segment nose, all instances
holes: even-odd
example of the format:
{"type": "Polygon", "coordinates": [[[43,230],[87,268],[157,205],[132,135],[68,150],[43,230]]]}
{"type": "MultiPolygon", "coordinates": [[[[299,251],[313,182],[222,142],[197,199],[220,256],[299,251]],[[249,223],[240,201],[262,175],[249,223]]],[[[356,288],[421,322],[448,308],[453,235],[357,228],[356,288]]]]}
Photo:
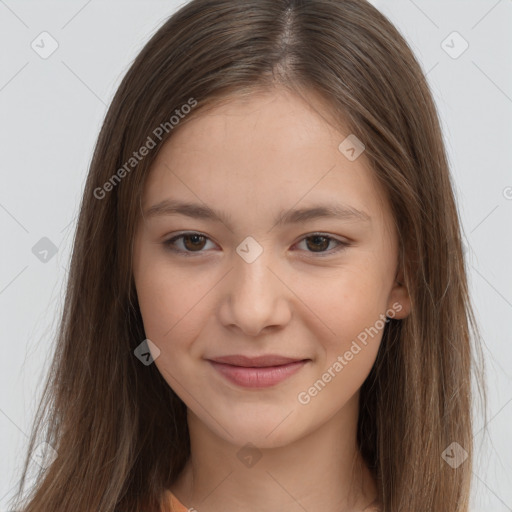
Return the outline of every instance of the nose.
{"type": "Polygon", "coordinates": [[[248,336],[257,336],[263,332],[284,327],[290,320],[292,315],[290,298],[294,295],[288,287],[285,279],[279,275],[276,264],[266,255],[271,251],[265,251],[254,261],[249,263],[235,253],[232,270],[226,277],[222,290],[222,302],[219,311],[220,320],[226,328],[238,329],[248,336]]]}

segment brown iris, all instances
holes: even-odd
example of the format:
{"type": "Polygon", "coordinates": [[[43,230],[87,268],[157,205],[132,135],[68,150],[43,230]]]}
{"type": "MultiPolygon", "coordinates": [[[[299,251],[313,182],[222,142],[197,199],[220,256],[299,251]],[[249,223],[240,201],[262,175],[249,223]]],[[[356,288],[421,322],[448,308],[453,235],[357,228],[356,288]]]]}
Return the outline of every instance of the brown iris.
{"type": "Polygon", "coordinates": [[[313,239],[315,245],[312,247],[315,247],[321,251],[315,251],[315,250],[312,252],[320,252],[324,250],[329,246],[330,240],[329,238],[324,236],[318,235],[314,235],[306,238],[306,243],[309,250],[311,247],[309,241],[309,240],[313,239]],[[323,241],[320,248],[317,244],[319,239],[323,241]]]}
{"type": "Polygon", "coordinates": [[[205,236],[197,234],[189,234],[187,235],[182,235],[184,247],[188,250],[193,250],[197,249],[199,250],[203,248],[206,240],[205,236]]]}

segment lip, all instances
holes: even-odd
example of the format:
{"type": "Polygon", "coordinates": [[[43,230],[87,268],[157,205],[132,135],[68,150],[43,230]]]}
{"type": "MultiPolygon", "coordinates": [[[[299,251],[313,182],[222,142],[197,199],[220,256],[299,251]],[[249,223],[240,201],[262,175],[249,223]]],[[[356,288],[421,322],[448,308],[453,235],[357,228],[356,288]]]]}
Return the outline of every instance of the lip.
{"type": "Polygon", "coordinates": [[[272,354],[264,355],[252,357],[241,355],[232,355],[209,358],[210,361],[243,367],[265,367],[278,366],[305,360],[306,358],[297,357],[295,358],[272,354]]]}
{"type": "Polygon", "coordinates": [[[305,359],[290,358],[277,355],[267,355],[255,357],[250,357],[239,355],[223,356],[208,360],[212,367],[228,380],[233,383],[243,387],[252,388],[261,388],[273,386],[285,380],[300,370],[309,360],[305,359]]]}

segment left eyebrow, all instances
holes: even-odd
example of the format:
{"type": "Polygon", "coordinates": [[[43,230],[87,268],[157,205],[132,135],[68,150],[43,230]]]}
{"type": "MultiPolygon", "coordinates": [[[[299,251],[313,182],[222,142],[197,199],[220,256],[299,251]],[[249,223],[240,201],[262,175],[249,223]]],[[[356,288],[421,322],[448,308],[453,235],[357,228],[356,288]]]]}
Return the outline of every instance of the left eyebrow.
{"type": "MultiPolygon", "coordinates": [[[[334,203],[328,204],[314,205],[308,208],[285,210],[281,211],[274,221],[274,225],[282,226],[288,224],[299,224],[321,218],[332,218],[349,221],[371,222],[371,218],[369,214],[363,211],[347,205],[334,203]]],[[[231,216],[222,211],[216,211],[205,205],[197,203],[192,203],[168,199],[166,199],[150,207],[144,212],[144,216],[148,218],[169,215],[182,215],[198,219],[204,219],[222,223],[232,230],[231,216]]]]}
{"type": "Polygon", "coordinates": [[[366,222],[371,222],[371,217],[365,212],[350,206],[338,204],[327,204],[325,205],[315,205],[309,208],[295,209],[281,212],[275,221],[276,225],[280,225],[302,223],[320,218],[335,218],[341,220],[354,220],[366,222]]]}

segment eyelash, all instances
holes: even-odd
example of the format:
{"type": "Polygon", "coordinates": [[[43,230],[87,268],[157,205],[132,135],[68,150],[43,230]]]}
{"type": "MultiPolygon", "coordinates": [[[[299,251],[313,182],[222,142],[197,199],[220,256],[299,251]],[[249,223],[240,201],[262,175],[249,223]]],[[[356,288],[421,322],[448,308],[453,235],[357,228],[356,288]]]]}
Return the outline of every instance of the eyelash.
{"type": "MultiPolygon", "coordinates": [[[[323,233],[314,232],[304,237],[298,242],[317,236],[328,239],[330,244],[331,240],[338,244],[336,248],[329,251],[319,252],[307,251],[316,256],[314,257],[328,257],[345,249],[350,245],[348,242],[342,241],[323,233]]],[[[177,249],[173,246],[174,242],[185,237],[185,236],[196,235],[206,238],[206,240],[210,240],[207,236],[197,232],[184,232],[169,239],[163,242],[166,249],[184,256],[188,257],[205,252],[204,250],[194,251],[189,251],[177,249]]]]}

